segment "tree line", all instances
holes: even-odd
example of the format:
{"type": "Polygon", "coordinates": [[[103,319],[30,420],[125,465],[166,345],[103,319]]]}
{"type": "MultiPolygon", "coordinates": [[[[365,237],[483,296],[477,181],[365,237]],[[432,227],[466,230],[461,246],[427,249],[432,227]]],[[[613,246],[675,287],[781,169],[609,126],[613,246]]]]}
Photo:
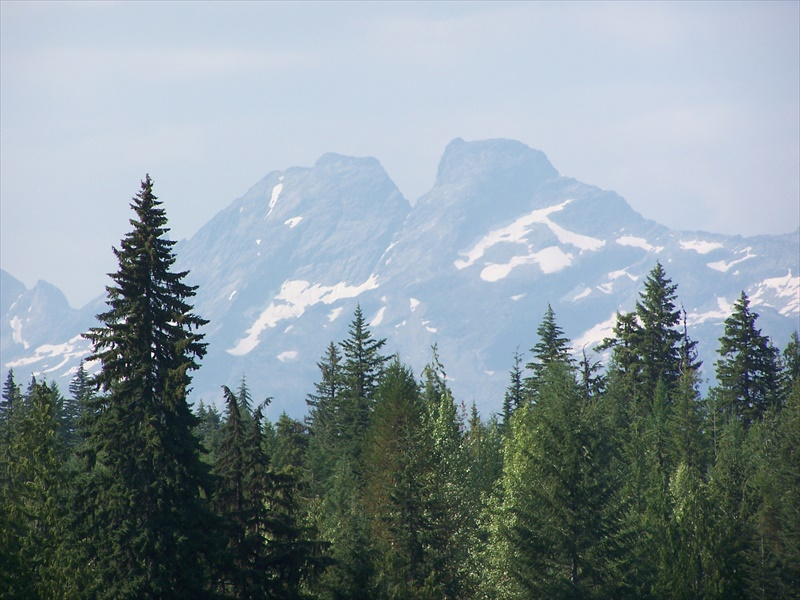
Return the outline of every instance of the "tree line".
{"type": "Polygon", "coordinates": [[[93,344],[94,375],[82,363],[65,396],[55,384],[33,378],[24,390],[9,370],[0,401],[0,598],[526,599],[531,598],[795,598],[800,596],[800,341],[796,332],[781,353],[762,332],[744,291],[726,321],[713,367],[717,382],[705,395],[700,392],[701,367],[674,284],[658,262],[648,276],[633,311],[617,315],[612,335],[599,346],[609,358],[605,366],[584,351],[578,359],[549,305],[527,358],[515,352],[501,412],[486,418],[454,397],[435,345],[428,365],[417,375],[374,336],[357,306],[345,340],[330,343],[318,359],[319,378],[307,397],[307,416],[300,421],[283,414],[273,423],[263,415],[270,398],[255,402],[245,379],[223,390],[225,408],[187,403],[191,377],[205,354],[204,319],[192,311],[196,288],[185,283],[186,272],[176,272],[166,216],[148,175],[132,202],[132,229],[114,250],[119,266],[108,288],[107,309],[86,336],[93,344]]]}

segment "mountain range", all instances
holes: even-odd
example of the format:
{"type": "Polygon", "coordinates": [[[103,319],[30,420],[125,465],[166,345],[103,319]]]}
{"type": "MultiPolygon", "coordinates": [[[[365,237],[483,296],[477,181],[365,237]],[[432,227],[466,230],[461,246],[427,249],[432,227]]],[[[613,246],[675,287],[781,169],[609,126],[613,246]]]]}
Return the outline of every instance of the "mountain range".
{"type": "MultiPolygon", "coordinates": [[[[445,148],[432,190],[410,204],[376,159],[325,154],[312,166],[273,171],[211,219],[194,236],[175,245],[176,269],[191,271],[186,281],[198,286],[194,311],[211,322],[204,328],[209,352],[194,377],[192,399],[221,405],[221,385],[236,386],[245,376],[255,400],[273,396],[270,412],[286,411],[295,418],[305,413],[305,398],[319,377],[317,364],[329,343],[344,340],[356,306],[360,306],[375,337],[387,338],[386,353],[396,353],[419,373],[436,346],[457,401],[476,402],[483,415],[499,410],[516,350],[526,362],[548,303],[576,352],[594,353],[593,347],[610,334],[616,313],[632,310],[648,273],[659,260],[677,287],[691,337],[698,341],[704,376],[711,379],[723,322],[742,290],[749,295],[763,332],[781,349],[800,324],[800,229],[791,234],[744,237],[670,229],[636,213],[620,195],[561,175],[543,153],[517,141],[500,139],[468,142],[456,138],[445,148]]],[[[80,309],[72,309],[59,289],[41,280],[30,290],[4,270],[0,275],[0,348],[3,370],[13,368],[18,382],[34,373],[66,387],[90,345],[81,337],[105,306],[102,296],[80,309]]]]}

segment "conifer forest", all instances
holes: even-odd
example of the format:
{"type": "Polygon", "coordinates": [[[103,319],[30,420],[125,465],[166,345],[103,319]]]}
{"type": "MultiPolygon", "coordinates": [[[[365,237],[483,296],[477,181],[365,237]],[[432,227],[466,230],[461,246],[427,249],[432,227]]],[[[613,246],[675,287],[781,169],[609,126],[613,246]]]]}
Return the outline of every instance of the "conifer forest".
{"type": "Polygon", "coordinates": [[[659,262],[654,265],[631,312],[618,314],[612,337],[576,358],[552,308],[542,314],[528,351],[510,353],[508,386],[499,415],[483,415],[452,394],[436,346],[419,374],[385,350],[385,340],[375,338],[356,304],[347,337],[319,349],[318,380],[307,392],[306,418],[265,418],[269,390],[250,390],[247,380],[218,382],[226,400],[222,407],[186,401],[192,379],[206,352],[203,316],[192,312],[196,288],[185,283],[186,272],[176,272],[166,213],[148,175],[132,202],[131,229],[113,251],[118,261],[97,326],[84,333],[94,349],[66,391],[44,380],[19,381],[7,371],[0,406],[0,597],[10,599],[133,598],[305,599],[800,598],[800,342],[796,331],[786,348],[776,348],[763,333],[744,291],[727,317],[714,364],[700,364],[680,306],[679,288],[659,262]],[[712,381],[702,393],[701,377],[712,381]]]}

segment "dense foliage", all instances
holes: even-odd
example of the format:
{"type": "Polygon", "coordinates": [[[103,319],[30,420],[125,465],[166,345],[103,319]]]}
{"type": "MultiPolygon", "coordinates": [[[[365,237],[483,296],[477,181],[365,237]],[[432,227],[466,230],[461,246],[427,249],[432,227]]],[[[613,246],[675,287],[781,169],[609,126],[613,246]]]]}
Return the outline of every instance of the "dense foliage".
{"type": "Polygon", "coordinates": [[[302,423],[283,414],[274,424],[262,415],[269,398],[256,405],[244,378],[234,392],[223,384],[223,410],[200,403],[193,411],[186,401],[192,374],[205,354],[201,317],[192,313],[193,288],[171,269],[175,260],[163,210],[147,177],[133,203],[132,230],[122,241],[101,325],[85,334],[94,346],[93,367],[81,364],[66,398],[55,385],[33,379],[24,389],[8,371],[0,403],[0,598],[482,598],[800,598],[800,344],[796,333],[782,353],[762,333],[744,292],[726,322],[713,372],[716,383],[706,395],[699,393],[702,371],[678,301],[678,287],[656,263],[632,312],[620,315],[600,354],[574,355],[552,308],[547,307],[527,358],[515,351],[501,413],[486,419],[454,398],[436,348],[418,378],[398,357],[386,356],[357,306],[346,340],[329,343],[318,363],[319,380],[308,393],[308,414],[302,423]]]}

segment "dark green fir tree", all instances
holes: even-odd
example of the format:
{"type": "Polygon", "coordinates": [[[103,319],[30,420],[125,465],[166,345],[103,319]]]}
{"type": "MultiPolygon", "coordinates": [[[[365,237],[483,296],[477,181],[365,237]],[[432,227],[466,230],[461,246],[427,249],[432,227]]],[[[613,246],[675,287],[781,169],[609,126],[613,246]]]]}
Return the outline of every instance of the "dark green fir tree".
{"type": "Polygon", "coordinates": [[[509,374],[509,384],[504,395],[501,428],[503,434],[510,432],[510,421],[514,411],[524,402],[525,396],[525,389],[523,379],[522,362],[522,358],[517,349],[513,355],[514,363],[509,374]]]}
{"type": "Polygon", "coordinates": [[[537,329],[538,341],[531,350],[534,359],[525,366],[532,373],[523,380],[526,391],[534,400],[539,384],[548,366],[557,362],[572,366],[573,360],[570,354],[570,340],[564,336],[563,329],[557,324],[554,311],[549,303],[542,321],[537,329]]]}
{"type": "Polygon", "coordinates": [[[200,459],[200,442],[193,432],[197,422],[186,400],[192,373],[207,350],[199,329],[207,322],[194,313],[190,301],[197,288],[184,282],[189,272],[173,272],[175,242],[168,239],[167,215],[153,192],[153,182],[147,175],[131,204],[135,216],[130,221],[132,229],[113,251],[120,265],[107,289],[107,310],[97,316],[101,325],[90,330],[85,337],[93,343],[94,353],[88,360],[98,360],[101,366],[92,381],[102,393],[88,403],[85,426],[86,443],[82,453],[90,473],[83,490],[85,513],[82,520],[88,553],[94,557],[90,565],[92,584],[86,593],[98,597],[128,598],[203,597],[207,590],[207,564],[214,528],[203,495],[209,484],[208,468],[200,459]]]}
{"type": "Polygon", "coordinates": [[[361,442],[375,408],[375,393],[388,358],[380,353],[387,340],[374,338],[364,318],[360,305],[357,305],[349,330],[349,335],[341,344],[343,352],[342,375],[342,400],[339,418],[341,425],[340,439],[346,447],[342,449],[353,458],[356,466],[360,465],[361,442]]]}
{"type": "Polygon", "coordinates": [[[777,408],[781,386],[781,377],[778,351],[756,326],[758,315],[750,310],[748,296],[742,291],[740,298],[734,303],[733,312],[725,321],[724,335],[720,338],[719,359],[716,364],[718,407],[723,413],[742,419],[746,427],[762,418],[769,408],[777,408]]]}
{"type": "Polygon", "coordinates": [[[317,364],[320,371],[320,381],[315,384],[315,393],[309,394],[306,401],[309,409],[306,421],[308,425],[309,436],[306,463],[311,494],[320,498],[328,488],[328,483],[338,459],[338,444],[346,428],[342,404],[343,375],[339,348],[334,342],[330,342],[325,354],[317,364]]]}

